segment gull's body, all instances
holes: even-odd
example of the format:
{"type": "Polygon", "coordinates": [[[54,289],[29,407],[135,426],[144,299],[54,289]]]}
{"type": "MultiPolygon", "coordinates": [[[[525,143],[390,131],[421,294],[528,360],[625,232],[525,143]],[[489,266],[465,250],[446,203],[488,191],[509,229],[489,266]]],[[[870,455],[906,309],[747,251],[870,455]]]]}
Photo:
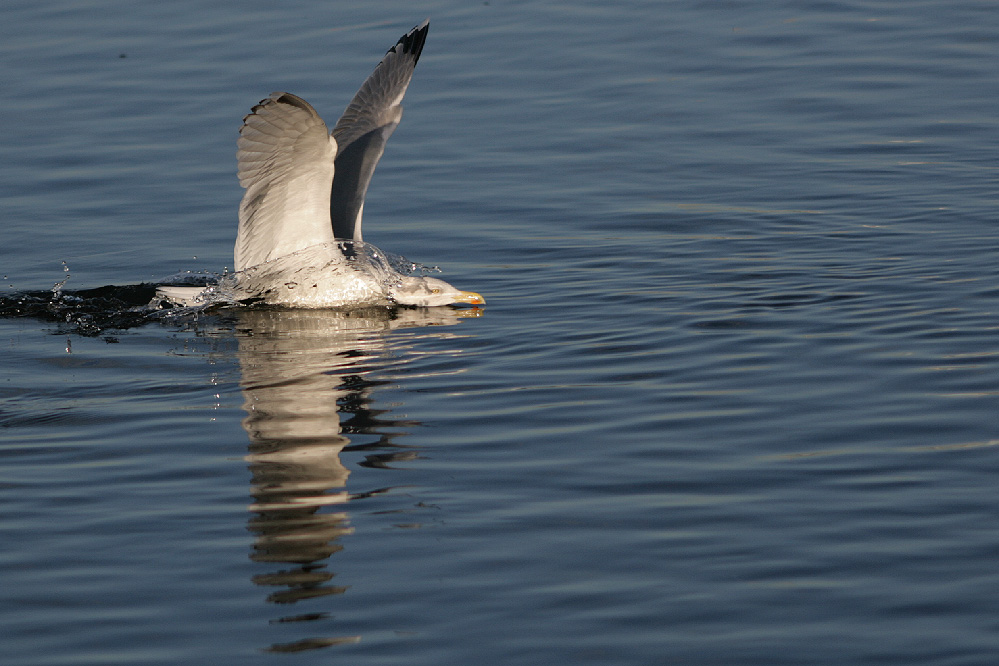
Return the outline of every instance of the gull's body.
{"type": "MultiPolygon", "coordinates": [[[[385,144],[402,117],[402,101],[425,42],[429,26],[427,20],[400,38],[362,85],[331,132],[309,102],[289,93],[275,92],[255,106],[245,118],[237,144],[238,177],[246,191],[239,208],[239,226],[234,251],[237,299],[255,299],[269,304],[315,308],[386,303],[426,306],[484,302],[480,295],[458,290],[442,280],[374,270],[353,258],[337,240],[362,241],[361,222],[366,191],[385,144]]],[[[170,300],[192,302],[190,288],[168,287],[160,290],[170,300]]]]}

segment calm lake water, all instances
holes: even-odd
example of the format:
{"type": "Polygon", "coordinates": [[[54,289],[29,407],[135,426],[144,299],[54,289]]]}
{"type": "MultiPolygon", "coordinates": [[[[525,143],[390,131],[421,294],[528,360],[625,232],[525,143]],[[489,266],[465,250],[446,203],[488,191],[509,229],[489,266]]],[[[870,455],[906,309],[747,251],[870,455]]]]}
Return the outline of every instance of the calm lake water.
{"type": "Polygon", "coordinates": [[[443,278],[486,297],[485,309],[356,313],[232,310],[117,326],[39,317],[0,318],[0,662],[19,665],[196,664],[690,664],[895,664],[980,666],[999,655],[999,261],[996,250],[999,13],[989,1],[520,1],[149,3],[10,0],[0,10],[2,294],[126,285],[231,266],[236,215],[235,140],[241,117],[272,90],[292,91],[313,103],[331,125],[389,45],[428,15],[431,34],[365,208],[365,241],[443,269],[443,278]]]}

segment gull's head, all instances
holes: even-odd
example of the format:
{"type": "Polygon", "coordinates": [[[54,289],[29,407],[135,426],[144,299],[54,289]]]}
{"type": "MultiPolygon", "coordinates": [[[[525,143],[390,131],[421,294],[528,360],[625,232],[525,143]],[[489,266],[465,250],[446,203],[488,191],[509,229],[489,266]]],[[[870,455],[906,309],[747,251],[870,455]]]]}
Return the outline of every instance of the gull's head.
{"type": "Polygon", "coordinates": [[[401,279],[389,289],[389,295],[397,304],[424,307],[443,306],[457,303],[473,305],[481,305],[485,303],[484,299],[478,294],[474,292],[461,291],[444,281],[435,278],[408,276],[401,279]]]}

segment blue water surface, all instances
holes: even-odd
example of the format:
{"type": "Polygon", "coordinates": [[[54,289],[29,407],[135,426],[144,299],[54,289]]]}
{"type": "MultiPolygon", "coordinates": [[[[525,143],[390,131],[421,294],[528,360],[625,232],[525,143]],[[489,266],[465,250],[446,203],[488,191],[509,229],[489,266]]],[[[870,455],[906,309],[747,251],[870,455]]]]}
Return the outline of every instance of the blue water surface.
{"type": "Polygon", "coordinates": [[[20,665],[221,664],[829,664],[982,665],[999,653],[999,345],[996,203],[999,16],[989,1],[519,1],[151,3],[11,1],[0,9],[2,296],[150,282],[184,272],[231,268],[240,189],[235,177],[235,137],[243,114],[273,90],[308,99],[331,125],[388,46],[428,15],[431,33],[365,207],[365,241],[443,270],[442,278],[486,296],[485,310],[333,312],[232,309],[115,325],[83,325],[63,310],[0,320],[0,662],[20,665]]]}

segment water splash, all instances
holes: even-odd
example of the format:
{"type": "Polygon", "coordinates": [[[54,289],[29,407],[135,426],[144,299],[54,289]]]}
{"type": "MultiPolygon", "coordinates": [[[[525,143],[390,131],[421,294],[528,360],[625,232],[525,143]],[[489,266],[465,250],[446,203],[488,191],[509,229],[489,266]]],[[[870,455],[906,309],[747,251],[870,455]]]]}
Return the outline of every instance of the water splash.
{"type": "MultiPolygon", "coordinates": [[[[177,322],[199,316],[208,309],[251,306],[245,299],[245,293],[239,287],[239,280],[266,266],[255,267],[241,273],[233,273],[227,269],[220,273],[204,271],[182,271],[151,282],[134,285],[110,285],[93,289],[69,290],[65,288],[71,277],[69,265],[62,261],[63,278],[47,290],[0,294],[0,318],[15,318],[28,317],[56,323],[61,333],[67,331],[86,336],[98,336],[110,329],[124,330],[155,321],[177,322]],[[164,299],[157,296],[156,289],[161,286],[196,287],[201,289],[196,305],[183,307],[172,306],[164,299]]],[[[351,267],[361,273],[375,277],[385,295],[405,276],[440,272],[440,268],[426,266],[360,241],[340,240],[335,244],[351,267]]],[[[300,256],[317,250],[317,245],[276,261],[296,263],[307,259],[300,256]]]]}
{"type": "Polygon", "coordinates": [[[64,290],[65,280],[55,284],[50,290],[0,294],[0,318],[33,318],[57,324],[59,332],[71,332],[90,337],[99,336],[107,329],[127,329],[146,323],[154,311],[147,305],[155,293],[155,285],[146,284],[122,286],[111,286],[75,291],[64,290]]]}
{"type": "Polygon", "coordinates": [[[387,295],[391,288],[397,286],[402,277],[442,272],[438,266],[428,266],[410,260],[403,256],[382,250],[371,244],[360,241],[350,240],[337,240],[337,244],[344,255],[354,266],[359,271],[375,276],[378,280],[387,295]]]}
{"type": "Polygon", "coordinates": [[[59,299],[62,295],[63,288],[70,279],[71,277],[70,270],[66,261],[61,262],[63,271],[66,275],[64,279],[54,284],[51,290],[54,299],[59,299]]]}

